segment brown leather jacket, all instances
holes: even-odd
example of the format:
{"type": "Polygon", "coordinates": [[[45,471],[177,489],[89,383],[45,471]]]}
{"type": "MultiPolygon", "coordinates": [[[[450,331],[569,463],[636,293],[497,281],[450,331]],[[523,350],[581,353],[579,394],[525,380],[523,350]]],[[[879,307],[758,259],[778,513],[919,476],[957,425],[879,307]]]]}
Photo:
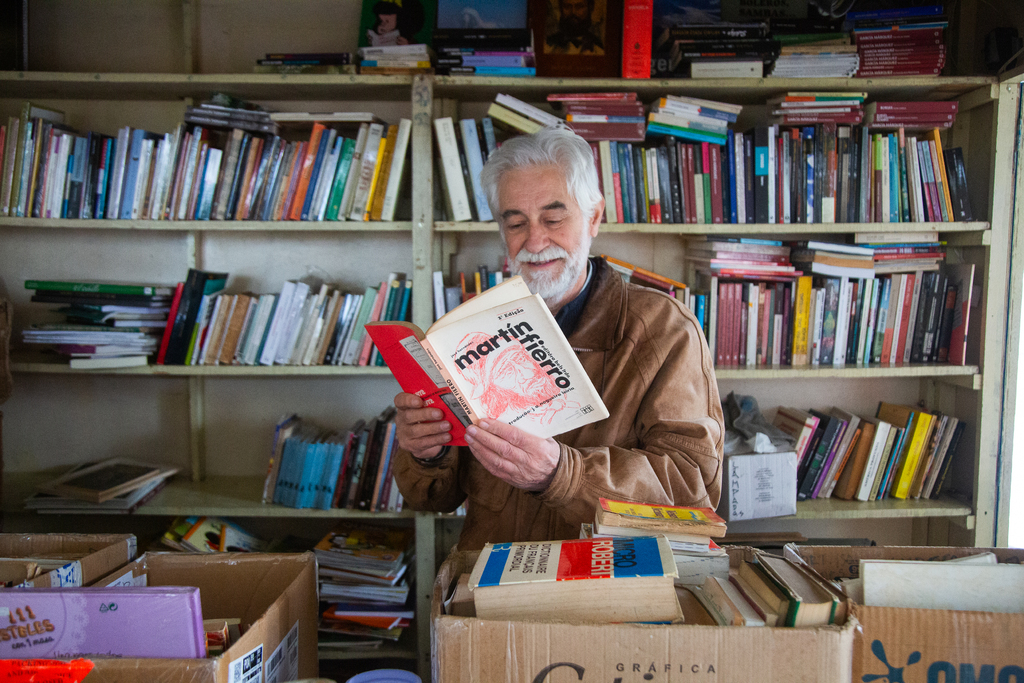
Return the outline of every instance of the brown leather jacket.
{"type": "Polygon", "coordinates": [[[562,452],[555,475],[548,489],[535,493],[516,489],[490,474],[473,456],[469,448],[453,448],[437,466],[425,466],[405,451],[399,451],[393,473],[409,509],[452,512],[468,497],[467,515],[458,546],[461,550],[479,549],[487,542],[578,538],[581,522],[593,522],[597,498],[693,506],[716,507],[720,498],[724,426],[722,410],[710,353],[694,315],[678,301],[652,289],[625,283],[603,260],[598,259],[591,291],[578,325],[569,340],[612,415],[608,418],[557,437],[562,452]]]}

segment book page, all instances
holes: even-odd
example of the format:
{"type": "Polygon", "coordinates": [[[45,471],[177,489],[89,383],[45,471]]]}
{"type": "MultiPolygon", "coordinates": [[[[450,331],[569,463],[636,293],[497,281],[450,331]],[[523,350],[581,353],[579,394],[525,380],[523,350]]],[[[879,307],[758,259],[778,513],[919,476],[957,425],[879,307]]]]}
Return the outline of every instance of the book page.
{"type": "Polygon", "coordinates": [[[510,303],[516,300],[532,296],[527,285],[521,276],[515,276],[495,286],[491,287],[460,305],[437,320],[427,331],[428,336],[435,331],[497,306],[510,303]]]}
{"type": "Polygon", "coordinates": [[[533,295],[490,308],[430,331],[424,344],[434,355],[455,384],[466,401],[467,412],[508,423],[542,438],[551,437],[609,416],[606,408],[544,302],[539,296],[533,295]]]}

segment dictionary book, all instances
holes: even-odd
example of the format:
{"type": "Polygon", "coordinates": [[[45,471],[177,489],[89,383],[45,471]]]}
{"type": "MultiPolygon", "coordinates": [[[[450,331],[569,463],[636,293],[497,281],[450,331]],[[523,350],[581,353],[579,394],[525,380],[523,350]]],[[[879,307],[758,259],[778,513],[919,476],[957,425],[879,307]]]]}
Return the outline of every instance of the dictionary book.
{"type": "Polygon", "coordinates": [[[663,536],[632,538],[603,538],[486,544],[473,567],[469,581],[477,617],[483,619],[554,621],[574,623],[663,622],[683,621],[674,589],[674,580],[678,575],[668,542],[663,536]]]}
{"type": "Polygon", "coordinates": [[[421,396],[428,406],[439,408],[451,425],[451,445],[465,445],[465,428],[484,419],[495,419],[520,428],[534,436],[549,438],[605,418],[610,414],[542,298],[531,294],[523,279],[517,276],[482,292],[441,317],[425,332],[409,322],[393,321],[366,324],[366,330],[404,391],[421,396]]]}

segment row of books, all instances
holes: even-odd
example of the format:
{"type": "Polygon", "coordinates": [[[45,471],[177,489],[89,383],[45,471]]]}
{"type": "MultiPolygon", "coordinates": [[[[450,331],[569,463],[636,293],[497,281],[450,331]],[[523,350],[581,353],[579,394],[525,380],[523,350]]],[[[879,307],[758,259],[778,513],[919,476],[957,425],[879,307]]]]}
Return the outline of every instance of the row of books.
{"type": "Polygon", "coordinates": [[[248,110],[224,108],[190,109],[184,122],[172,133],[160,134],[125,125],[114,137],[95,132],[79,133],[64,124],[63,113],[25,103],[20,117],[11,117],[0,130],[0,179],[0,215],[46,218],[86,218],[176,220],[393,220],[404,180],[411,121],[404,119],[389,126],[370,113],[307,114],[277,113],[268,115],[271,123],[298,121],[314,123],[308,141],[293,141],[260,132],[262,124],[244,130],[235,113],[220,119],[211,112],[248,110]],[[346,138],[331,124],[359,127],[357,134],[346,138]],[[189,127],[188,120],[205,123],[189,127]]]}
{"type": "Polygon", "coordinates": [[[383,361],[365,332],[364,323],[385,320],[408,320],[411,316],[411,282],[404,273],[392,272],[377,287],[367,287],[363,293],[348,293],[325,283],[288,279],[277,294],[225,293],[227,274],[190,269],[187,280],[177,286],[156,358],[157,365],[383,365],[383,361]]]}
{"type": "Polygon", "coordinates": [[[234,521],[214,516],[192,516],[176,517],[160,538],[160,545],[181,552],[205,553],[226,552],[263,552],[271,549],[274,544],[252,534],[234,521]]]}
{"type": "Polygon", "coordinates": [[[702,289],[691,288],[686,300],[702,325],[717,366],[759,367],[763,366],[850,365],[945,362],[964,365],[972,290],[973,264],[945,264],[937,271],[918,271],[878,277],[838,277],[802,275],[795,280],[779,281],[765,275],[751,275],[751,281],[736,280],[736,275],[698,276],[706,286],[702,289]]]}
{"type": "Polygon", "coordinates": [[[802,410],[790,407],[778,407],[773,424],[794,439],[798,462],[798,500],[834,497],[850,500],[871,501],[889,497],[901,499],[938,498],[966,426],[964,422],[955,417],[910,406],[881,402],[873,417],[862,417],[834,407],[828,410],[802,410]]]}
{"type": "Polygon", "coordinates": [[[944,30],[949,26],[941,4],[847,13],[847,23],[851,28],[860,62],[856,75],[860,77],[901,76],[938,76],[946,63],[946,48],[944,40],[944,30]]]}
{"type": "Polygon", "coordinates": [[[428,45],[421,43],[414,43],[401,45],[376,45],[359,48],[359,72],[365,74],[388,74],[395,75],[402,74],[407,75],[433,72],[432,63],[434,52],[428,45]]]}
{"type": "Polygon", "coordinates": [[[256,60],[253,73],[312,74],[357,74],[357,68],[351,52],[338,52],[336,53],[265,53],[264,57],[256,60]]]}
{"type": "Polygon", "coordinates": [[[271,458],[269,462],[262,501],[300,509],[346,509],[376,511],[396,511],[402,508],[402,497],[393,481],[392,473],[393,457],[397,451],[396,430],[393,407],[389,407],[368,422],[361,420],[346,432],[324,429],[293,415],[285,417],[276,425],[271,458]]]}
{"type": "Polygon", "coordinates": [[[408,569],[414,550],[413,535],[408,528],[346,523],[337,526],[320,540],[313,550],[317,558],[321,617],[318,637],[320,648],[341,649],[376,649],[385,641],[396,641],[410,624],[415,610],[409,605],[410,585],[408,569]]]}

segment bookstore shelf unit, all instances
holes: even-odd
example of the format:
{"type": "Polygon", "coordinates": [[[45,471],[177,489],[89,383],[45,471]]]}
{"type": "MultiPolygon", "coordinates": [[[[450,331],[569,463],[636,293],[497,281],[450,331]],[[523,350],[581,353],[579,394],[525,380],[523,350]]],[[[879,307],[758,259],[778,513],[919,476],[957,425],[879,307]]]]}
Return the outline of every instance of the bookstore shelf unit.
{"type": "MultiPolygon", "coordinates": [[[[73,124],[108,128],[126,125],[170,128],[181,120],[185,104],[221,92],[267,104],[308,108],[311,101],[337,109],[364,110],[365,103],[379,103],[412,119],[411,220],[391,223],[83,221],[0,218],[0,246],[12,240],[36,262],[13,264],[0,247],[0,275],[21,316],[29,301],[20,283],[30,277],[81,276],[86,265],[94,268],[89,279],[181,280],[187,267],[230,270],[217,260],[233,247],[249,255],[254,244],[273,251],[307,239],[340,241],[337,265],[388,270],[387,263],[405,263],[413,281],[413,319],[424,329],[432,320],[431,272],[476,268],[475,255],[498,253],[495,224],[435,222],[432,120],[440,116],[478,116],[499,92],[540,104],[550,92],[636,91],[645,103],[665,94],[691,95],[746,105],[739,129],[772,96],[794,90],[867,91],[870,99],[960,100],[960,112],[946,144],[964,149],[976,222],[899,224],[898,230],[939,231],[950,247],[950,257],[976,263],[975,288],[981,295],[972,310],[967,366],[931,365],[808,368],[718,369],[720,384],[758,396],[764,409],[771,407],[769,379],[797,385],[805,402],[844,407],[851,390],[862,405],[885,398],[874,387],[897,387],[933,408],[955,414],[971,426],[951,475],[960,498],[854,503],[829,499],[802,502],[793,520],[902,520],[911,525],[911,541],[989,546],[995,542],[1000,436],[1009,250],[1010,178],[1017,91],[988,77],[841,79],[731,79],[727,81],[441,77],[221,75],[2,72],[0,101],[11,114],[26,98],[59,108],[66,104],[73,124]],[[72,264],[48,253],[50,243],[86,244],[92,252],[82,264],[72,264]],[[117,267],[152,248],[176,239],[174,251],[165,260],[141,258],[127,278],[117,267]]],[[[243,418],[251,392],[260,391],[311,403],[325,423],[341,426],[331,409],[344,410],[342,399],[383,404],[398,388],[384,368],[149,367],[107,371],[76,371],[35,358],[14,359],[16,395],[5,405],[8,463],[17,465],[5,478],[3,506],[9,529],[23,495],[31,486],[31,463],[60,464],[62,456],[39,447],[63,437],[71,445],[95,440],[122,455],[134,448],[145,453],[147,426],[159,435],[161,449],[188,452],[177,459],[190,476],[172,483],[136,515],[210,514],[302,520],[317,517],[392,519],[416,527],[416,648],[391,647],[388,652],[417,657],[421,673],[429,674],[429,598],[444,517],[421,513],[361,514],[348,511],[312,511],[259,505],[260,468],[274,415],[274,400],[257,400],[262,424],[231,425],[236,413],[222,404],[236,402],[243,418]],[[114,412],[132,402],[138,382],[172,386],[149,397],[161,407],[125,436],[109,434],[112,426],[83,425],[75,404],[110,401],[114,412]],[[32,405],[65,394],[70,428],[38,441],[33,433],[53,418],[33,417],[32,405]],[[245,426],[263,430],[233,451],[214,436],[221,429],[236,437],[245,426]]],[[[817,235],[827,238],[894,228],[892,224],[772,225],[602,225],[598,246],[635,246],[644,266],[681,278],[682,264],[674,261],[688,235],[817,235]]],[[[243,275],[262,274],[264,264],[250,254],[243,275]]],[[[370,652],[321,654],[325,657],[388,656],[370,652]]]]}

